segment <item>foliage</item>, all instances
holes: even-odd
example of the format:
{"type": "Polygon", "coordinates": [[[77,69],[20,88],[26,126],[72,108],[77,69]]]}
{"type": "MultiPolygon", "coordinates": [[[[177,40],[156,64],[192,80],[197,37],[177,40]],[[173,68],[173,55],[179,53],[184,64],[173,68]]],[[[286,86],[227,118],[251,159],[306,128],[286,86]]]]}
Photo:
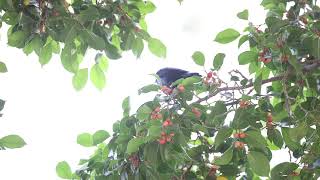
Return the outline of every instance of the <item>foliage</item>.
{"type": "MultiPolygon", "coordinates": [[[[27,144],[25,142],[20,136],[16,135],[7,135],[7,136],[0,138],[0,150],[10,149],[19,148],[23,147],[23,146],[27,144]]],[[[6,102],[0,99],[0,117],[2,117],[1,111],[3,110],[5,103],[6,102]]]]}
{"type": "MultiPolygon", "coordinates": [[[[320,10],[314,1],[304,0],[287,1],[283,0],[263,0],[261,4],[268,12],[264,24],[257,26],[251,24],[241,33],[231,27],[217,34],[215,41],[222,44],[229,43],[239,38],[239,47],[245,43],[249,42],[249,49],[239,54],[238,61],[240,65],[247,65],[250,73],[250,78],[237,70],[230,71],[230,80],[222,79],[215,70],[219,70],[223,64],[226,55],[220,52],[214,57],[212,70],[208,71],[203,78],[193,77],[176,81],[178,86],[171,91],[167,91],[168,87],[161,88],[156,85],[147,85],[139,90],[139,94],[153,92],[157,93],[154,99],[141,105],[137,112],[131,113],[128,97],[123,103],[124,117],[113,125],[113,134],[106,143],[94,144],[97,148],[94,154],[87,159],[80,161],[81,168],[72,174],[69,165],[65,162],[56,166],[58,170],[68,172],[68,177],[57,173],[61,178],[68,179],[72,178],[77,179],[174,179],[259,179],[264,176],[273,179],[318,179],[320,175],[320,123],[319,118],[320,106],[318,81],[319,75],[320,10]],[[287,150],[291,158],[284,162],[271,167],[272,152],[278,150],[287,150]]],[[[93,146],[91,134],[81,134],[78,138],[78,143],[84,146],[93,146]]],[[[191,57],[197,65],[204,66],[206,60],[203,52],[197,51],[191,57]]],[[[248,19],[249,12],[245,10],[236,15],[243,20],[248,19]]]]}
{"type": "MultiPolygon", "coordinates": [[[[89,74],[92,82],[98,89],[102,89],[106,83],[105,72],[108,70],[101,67],[101,57],[108,62],[108,59],[119,59],[122,52],[131,50],[136,57],[140,57],[146,42],[151,52],[159,57],[166,57],[166,48],[163,43],[159,40],[150,36],[147,30],[147,25],[145,21],[146,15],[154,11],[156,7],[151,1],[135,0],[74,0],[0,0],[0,26],[3,22],[9,25],[8,33],[8,45],[14,47],[21,49],[27,56],[33,52],[39,57],[39,63],[43,66],[47,64],[52,58],[54,54],[59,54],[63,68],[73,74],[73,85],[76,90],[82,89],[87,82],[89,74]],[[93,49],[97,51],[97,58],[92,63],[92,68],[80,68],[82,62],[86,53],[89,48],[93,49]]],[[[0,61],[0,72],[5,71],[3,65],[0,61]]]]}

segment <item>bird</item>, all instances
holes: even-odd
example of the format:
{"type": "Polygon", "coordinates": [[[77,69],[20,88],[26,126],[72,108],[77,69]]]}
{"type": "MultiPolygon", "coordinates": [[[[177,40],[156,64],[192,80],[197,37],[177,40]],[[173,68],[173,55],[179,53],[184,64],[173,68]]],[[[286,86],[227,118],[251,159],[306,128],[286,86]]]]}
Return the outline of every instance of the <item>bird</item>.
{"type": "Polygon", "coordinates": [[[163,68],[159,70],[158,70],[156,74],[159,76],[159,79],[157,79],[156,83],[161,86],[165,86],[170,87],[175,81],[179,79],[186,78],[194,76],[201,76],[199,73],[186,71],[187,70],[177,69],[179,68],[165,67],[167,68],[163,68]]]}

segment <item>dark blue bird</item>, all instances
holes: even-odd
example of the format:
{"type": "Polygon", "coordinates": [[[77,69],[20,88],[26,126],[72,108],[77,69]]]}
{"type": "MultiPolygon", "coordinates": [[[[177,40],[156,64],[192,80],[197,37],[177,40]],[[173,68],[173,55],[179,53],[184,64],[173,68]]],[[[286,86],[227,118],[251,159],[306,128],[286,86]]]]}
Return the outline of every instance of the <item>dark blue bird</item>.
{"type": "Polygon", "coordinates": [[[159,70],[156,74],[158,75],[160,79],[155,82],[161,86],[166,86],[170,87],[172,83],[179,79],[183,78],[187,78],[193,76],[200,76],[200,74],[198,73],[191,72],[184,70],[176,68],[172,68],[166,67],[168,68],[163,68],[159,70]]]}

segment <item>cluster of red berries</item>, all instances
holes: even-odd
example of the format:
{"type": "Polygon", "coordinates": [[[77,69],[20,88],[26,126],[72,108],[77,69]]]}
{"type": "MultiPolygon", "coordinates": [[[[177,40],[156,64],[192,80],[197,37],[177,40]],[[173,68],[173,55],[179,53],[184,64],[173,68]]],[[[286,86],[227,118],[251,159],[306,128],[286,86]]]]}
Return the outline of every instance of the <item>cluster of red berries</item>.
{"type": "Polygon", "coordinates": [[[267,64],[268,62],[269,64],[272,60],[271,56],[267,55],[268,53],[269,55],[269,49],[268,48],[264,48],[263,51],[262,50],[259,54],[259,59],[258,60],[267,64]]]}
{"type": "Polygon", "coordinates": [[[255,29],[257,33],[262,33],[262,32],[257,26],[255,29]]]}
{"type": "Polygon", "coordinates": [[[285,55],[282,55],[280,59],[282,63],[283,62],[288,62],[289,58],[289,55],[283,54],[285,55]]]}
{"type": "Polygon", "coordinates": [[[242,139],[247,137],[247,134],[243,132],[241,132],[233,134],[234,138],[242,139]]]}
{"type": "Polygon", "coordinates": [[[168,142],[172,142],[172,138],[174,135],[174,133],[166,134],[165,132],[161,132],[161,137],[158,141],[160,145],[161,144],[162,145],[167,143],[168,142]]]}
{"type": "Polygon", "coordinates": [[[268,129],[272,129],[273,127],[273,117],[271,113],[269,111],[267,114],[267,121],[266,125],[268,129]]]}
{"type": "Polygon", "coordinates": [[[166,86],[162,86],[161,89],[161,90],[164,94],[168,95],[172,94],[173,90],[170,88],[166,86]]]}
{"type": "Polygon", "coordinates": [[[140,160],[138,156],[136,155],[131,155],[129,158],[129,160],[133,166],[135,168],[139,167],[140,163],[140,160]]]}
{"type": "Polygon", "coordinates": [[[200,110],[197,108],[192,108],[192,113],[198,118],[200,118],[201,114],[202,114],[200,110]]]}
{"type": "Polygon", "coordinates": [[[250,105],[250,101],[242,100],[241,99],[239,103],[240,107],[240,108],[244,109],[248,107],[250,105]]]}
{"type": "Polygon", "coordinates": [[[245,147],[245,143],[240,141],[236,141],[235,140],[234,145],[235,148],[240,150],[244,148],[245,147]]]}
{"type": "Polygon", "coordinates": [[[203,82],[205,85],[214,84],[220,86],[222,82],[218,77],[216,73],[217,72],[213,72],[211,71],[209,72],[208,72],[206,77],[204,78],[203,82]]]}
{"type": "Polygon", "coordinates": [[[208,175],[209,176],[214,176],[215,175],[217,171],[220,167],[216,165],[212,165],[210,168],[208,175]]]}
{"type": "Polygon", "coordinates": [[[174,124],[172,122],[169,118],[165,120],[162,125],[163,125],[163,127],[171,126],[174,124]]]}
{"type": "Polygon", "coordinates": [[[162,114],[160,114],[160,107],[157,107],[152,111],[151,116],[152,121],[153,120],[162,119],[162,114]]]}

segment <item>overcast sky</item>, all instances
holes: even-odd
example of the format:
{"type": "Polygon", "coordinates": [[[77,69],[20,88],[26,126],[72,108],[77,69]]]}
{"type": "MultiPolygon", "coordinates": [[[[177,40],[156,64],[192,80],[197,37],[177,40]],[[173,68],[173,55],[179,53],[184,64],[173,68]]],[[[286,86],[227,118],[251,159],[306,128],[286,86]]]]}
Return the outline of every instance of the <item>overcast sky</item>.
{"type": "MultiPolygon", "coordinates": [[[[137,90],[144,85],[154,82],[153,78],[147,74],[154,73],[162,67],[168,66],[201,72],[202,68],[194,64],[190,58],[193,52],[199,50],[205,53],[207,60],[207,68],[211,67],[213,56],[220,51],[227,54],[224,69],[233,69],[238,67],[237,56],[241,52],[237,48],[237,43],[223,46],[213,42],[216,33],[226,28],[232,27],[241,31],[247,25],[246,21],[236,19],[236,14],[245,9],[249,9],[249,19],[258,24],[264,21],[264,11],[259,5],[260,1],[244,0],[225,0],[221,1],[211,0],[185,0],[181,6],[174,0],[163,0],[161,1],[154,1],[157,7],[156,11],[147,18],[148,25],[151,35],[162,40],[167,45],[167,56],[166,60],[157,58],[149,53],[147,49],[143,52],[142,58],[137,60],[131,53],[125,54],[121,60],[111,61],[107,79],[107,87],[101,92],[97,90],[89,83],[83,91],[77,92],[72,88],[71,81],[72,75],[64,70],[58,57],[53,58],[49,64],[41,68],[35,55],[25,56],[21,50],[7,47],[6,42],[6,32],[2,31],[0,45],[1,50],[0,59],[7,64],[9,72],[0,76],[0,98],[7,101],[0,124],[0,137],[10,134],[20,134],[26,141],[28,145],[21,149],[0,151],[0,179],[9,180],[52,180],[59,179],[55,173],[55,167],[58,161],[66,160],[74,169],[80,158],[87,158],[92,152],[94,148],[85,148],[76,144],[76,136],[83,132],[93,133],[97,130],[104,129],[111,130],[113,122],[120,119],[122,114],[121,103],[126,96],[132,96],[132,103],[135,108],[149,97],[137,96],[137,90]]],[[[84,65],[93,63],[94,55],[89,53],[85,58],[84,65]]]]}

